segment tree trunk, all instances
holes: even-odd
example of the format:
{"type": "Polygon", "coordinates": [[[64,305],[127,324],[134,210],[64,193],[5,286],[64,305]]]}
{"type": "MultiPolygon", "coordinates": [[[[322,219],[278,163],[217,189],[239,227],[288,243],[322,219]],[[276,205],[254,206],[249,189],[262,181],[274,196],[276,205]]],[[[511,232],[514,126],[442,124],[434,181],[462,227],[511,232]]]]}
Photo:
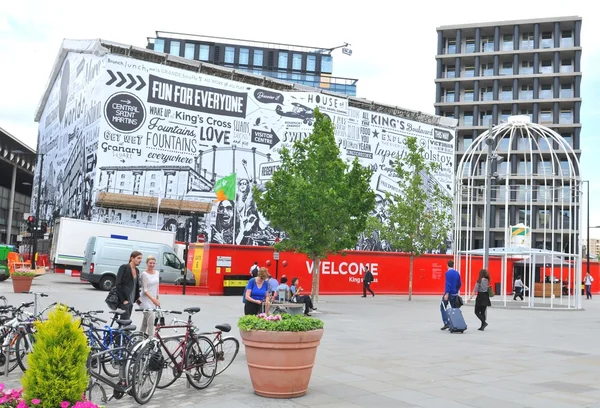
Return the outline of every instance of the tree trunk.
{"type": "Polygon", "coordinates": [[[313,257],[312,260],[313,260],[312,283],[311,297],[312,301],[316,304],[318,301],[319,289],[319,281],[320,259],[316,257],[313,257]]]}
{"type": "Polygon", "coordinates": [[[409,277],[408,296],[408,300],[411,301],[412,299],[413,279],[413,268],[414,260],[414,256],[411,252],[410,256],[409,271],[409,277]]]}

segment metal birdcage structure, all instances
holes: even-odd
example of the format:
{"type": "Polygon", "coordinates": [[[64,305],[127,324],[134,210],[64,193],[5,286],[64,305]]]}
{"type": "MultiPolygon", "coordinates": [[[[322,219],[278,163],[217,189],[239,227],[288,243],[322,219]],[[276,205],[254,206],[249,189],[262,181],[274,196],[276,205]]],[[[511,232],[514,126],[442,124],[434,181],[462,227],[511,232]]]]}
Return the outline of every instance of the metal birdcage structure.
{"type": "Polygon", "coordinates": [[[547,127],[531,122],[529,116],[510,116],[508,120],[480,134],[465,151],[458,164],[454,202],[454,250],[457,265],[465,275],[465,288],[467,295],[472,291],[479,272],[478,264],[488,268],[493,277],[495,268],[500,268],[500,291],[491,301],[504,306],[581,309],[582,256],[581,221],[582,183],[578,158],[571,145],[559,134],[547,127]],[[515,276],[520,276],[528,290],[522,302],[516,302],[511,298],[515,276]]]}

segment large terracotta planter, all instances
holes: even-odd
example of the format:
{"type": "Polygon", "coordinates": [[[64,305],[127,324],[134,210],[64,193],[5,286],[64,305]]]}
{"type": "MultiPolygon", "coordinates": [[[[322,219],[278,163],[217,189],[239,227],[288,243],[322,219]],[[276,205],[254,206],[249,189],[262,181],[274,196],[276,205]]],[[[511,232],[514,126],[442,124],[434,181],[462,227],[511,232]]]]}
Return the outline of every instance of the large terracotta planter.
{"type": "Polygon", "coordinates": [[[31,288],[33,277],[27,276],[16,276],[12,275],[11,278],[13,285],[13,289],[15,293],[29,292],[31,288]]]}
{"type": "Polygon", "coordinates": [[[252,383],[255,393],[263,397],[276,398],[289,398],[300,397],[306,393],[310,379],[316,356],[317,348],[323,335],[323,329],[304,332],[248,331],[240,331],[246,353],[247,362],[252,383]]]}

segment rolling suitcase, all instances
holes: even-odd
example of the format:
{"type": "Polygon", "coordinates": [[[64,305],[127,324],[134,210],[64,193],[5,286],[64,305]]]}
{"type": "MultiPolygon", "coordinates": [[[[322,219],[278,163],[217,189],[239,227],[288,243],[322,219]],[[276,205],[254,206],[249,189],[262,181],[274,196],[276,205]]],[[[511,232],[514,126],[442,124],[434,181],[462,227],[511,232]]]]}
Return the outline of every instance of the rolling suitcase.
{"type": "Polygon", "coordinates": [[[448,304],[443,306],[445,309],[448,316],[448,325],[450,333],[457,333],[455,332],[463,333],[467,328],[467,326],[463,316],[462,311],[458,308],[451,308],[449,301],[448,304]]]}

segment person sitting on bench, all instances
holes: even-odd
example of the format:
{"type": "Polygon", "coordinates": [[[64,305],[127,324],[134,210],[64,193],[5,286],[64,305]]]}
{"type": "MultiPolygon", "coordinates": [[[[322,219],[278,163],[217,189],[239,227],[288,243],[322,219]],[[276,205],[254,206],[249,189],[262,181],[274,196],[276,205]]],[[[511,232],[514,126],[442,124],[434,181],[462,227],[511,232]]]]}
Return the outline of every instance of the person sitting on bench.
{"type": "Polygon", "coordinates": [[[317,310],[313,305],[312,301],[310,296],[301,295],[302,288],[299,285],[299,280],[296,276],[292,280],[292,285],[290,289],[292,295],[291,302],[304,303],[305,305],[304,315],[310,316],[309,312],[311,311],[317,310]]]}
{"type": "Polygon", "coordinates": [[[281,277],[281,283],[277,288],[277,299],[279,303],[289,302],[291,298],[291,292],[290,288],[287,283],[288,280],[286,276],[281,277]]]}

